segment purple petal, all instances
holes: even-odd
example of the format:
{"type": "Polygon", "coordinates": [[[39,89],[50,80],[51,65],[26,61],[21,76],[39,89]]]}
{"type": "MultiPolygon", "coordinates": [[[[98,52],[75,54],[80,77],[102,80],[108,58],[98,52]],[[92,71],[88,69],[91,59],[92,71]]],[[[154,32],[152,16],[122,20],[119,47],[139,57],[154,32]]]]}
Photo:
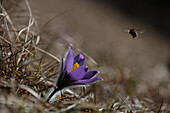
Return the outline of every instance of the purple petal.
{"type": "Polygon", "coordinates": [[[79,80],[83,78],[87,71],[88,70],[87,66],[83,65],[84,66],[81,66],[77,68],[71,72],[70,73],[71,78],[75,80],[79,80]]]}
{"type": "Polygon", "coordinates": [[[75,55],[72,49],[72,47],[71,47],[67,55],[65,62],[65,67],[67,72],[70,73],[72,70],[74,58],[75,55]]]}
{"type": "Polygon", "coordinates": [[[85,59],[83,55],[81,54],[77,55],[74,59],[74,65],[77,61],[80,66],[84,65],[85,61],[85,59]]]}
{"type": "Polygon", "coordinates": [[[104,80],[100,77],[96,77],[91,79],[81,80],[75,81],[76,84],[85,84],[94,82],[98,80],[104,80]]]}
{"type": "Polygon", "coordinates": [[[94,70],[92,71],[87,72],[83,78],[84,79],[88,79],[92,78],[95,74],[99,73],[99,71],[94,70]]]}

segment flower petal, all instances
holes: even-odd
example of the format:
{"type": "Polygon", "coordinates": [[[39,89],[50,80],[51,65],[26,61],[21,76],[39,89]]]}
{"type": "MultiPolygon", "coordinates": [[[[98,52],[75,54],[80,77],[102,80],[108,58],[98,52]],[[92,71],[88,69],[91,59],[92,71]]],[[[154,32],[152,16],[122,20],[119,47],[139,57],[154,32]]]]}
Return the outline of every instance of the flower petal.
{"type": "Polygon", "coordinates": [[[76,84],[85,84],[94,82],[98,80],[104,80],[100,77],[96,77],[91,79],[81,80],[75,81],[76,84]]]}
{"type": "Polygon", "coordinates": [[[74,65],[77,61],[80,66],[84,65],[85,61],[85,59],[83,55],[81,54],[77,55],[74,59],[74,65]]]}
{"type": "Polygon", "coordinates": [[[75,55],[72,49],[72,47],[71,47],[67,55],[65,62],[65,67],[67,72],[70,73],[72,70],[74,58],[75,55]]]}
{"type": "Polygon", "coordinates": [[[77,68],[70,73],[70,75],[72,79],[77,81],[78,80],[82,79],[86,73],[88,69],[87,66],[83,65],[84,66],[81,66],[77,68]]]}
{"type": "Polygon", "coordinates": [[[83,78],[81,79],[88,79],[92,78],[95,74],[99,73],[99,71],[95,70],[87,72],[83,78]]]}

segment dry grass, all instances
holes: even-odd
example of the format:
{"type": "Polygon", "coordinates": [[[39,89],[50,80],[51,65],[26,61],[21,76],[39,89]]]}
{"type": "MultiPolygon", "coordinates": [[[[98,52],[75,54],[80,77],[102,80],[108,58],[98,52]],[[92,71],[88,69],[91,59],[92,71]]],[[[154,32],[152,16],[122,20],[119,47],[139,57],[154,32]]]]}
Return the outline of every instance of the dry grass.
{"type": "MultiPolygon", "coordinates": [[[[112,89],[113,95],[106,99],[106,103],[98,102],[99,98],[104,98],[105,93],[104,86],[106,89],[106,85],[101,84],[95,84],[91,87],[87,88],[86,94],[83,96],[83,91],[79,88],[71,90],[67,90],[62,97],[58,96],[55,102],[51,104],[45,101],[45,97],[50,88],[53,87],[53,79],[56,77],[59,65],[60,60],[51,53],[49,53],[41,43],[40,31],[34,18],[29,4],[27,0],[25,0],[25,4],[26,9],[23,9],[24,6],[19,6],[15,2],[16,6],[9,15],[7,10],[1,3],[0,7],[2,12],[0,14],[0,67],[0,112],[5,113],[11,112],[15,113],[22,112],[62,112],[159,112],[170,112],[169,105],[162,100],[162,102],[156,103],[150,99],[144,97],[140,97],[136,96],[130,97],[127,95],[133,93],[135,96],[135,87],[137,80],[133,78],[122,78],[119,76],[114,79],[115,84],[119,85],[122,79],[127,82],[123,85],[128,87],[126,92],[124,96],[120,96],[118,86],[115,85],[113,91],[112,89]],[[18,16],[17,19],[18,24],[12,22],[16,19],[11,15],[18,16]],[[129,87],[125,85],[130,84],[129,87]],[[21,11],[22,9],[22,13],[18,13],[21,11]],[[24,17],[21,15],[25,15],[24,17]]],[[[89,56],[84,52],[85,57],[97,67],[97,63],[89,56]]],[[[76,48],[77,51],[83,53],[80,49],[76,48]]],[[[67,49],[65,46],[65,50],[67,49]]]]}

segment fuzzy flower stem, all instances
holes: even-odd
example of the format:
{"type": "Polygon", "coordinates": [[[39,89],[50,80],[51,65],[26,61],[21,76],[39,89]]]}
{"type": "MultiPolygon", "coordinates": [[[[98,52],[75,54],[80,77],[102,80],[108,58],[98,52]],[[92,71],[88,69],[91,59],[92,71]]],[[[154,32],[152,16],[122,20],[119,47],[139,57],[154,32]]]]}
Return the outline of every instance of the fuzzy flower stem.
{"type": "Polygon", "coordinates": [[[49,102],[49,101],[53,96],[54,94],[60,90],[61,89],[55,88],[54,90],[49,96],[46,101],[49,102]]]}

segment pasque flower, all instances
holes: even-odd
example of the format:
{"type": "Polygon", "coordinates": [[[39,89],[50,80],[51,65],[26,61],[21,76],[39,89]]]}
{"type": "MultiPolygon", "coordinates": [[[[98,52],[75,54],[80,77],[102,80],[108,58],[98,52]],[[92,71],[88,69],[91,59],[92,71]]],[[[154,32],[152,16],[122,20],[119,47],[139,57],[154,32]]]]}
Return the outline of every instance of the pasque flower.
{"type": "Polygon", "coordinates": [[[96,70],[90,71],[88,71],[88,67],[85,64],[85,59],[82,54],[80,54],[75,57],[75,55],[73,51],[73,47],[71,46],[69,51],[68,52],[64,62],[63,63],[63,59],[61,59],[59,73],[56,83],[57,88],[50,94],[47,100],[48,102],[52,96],[58,91],[63,89],[64,88],[78,85],[79,86],[83,86],[96,81],[98,80],[102,80],[102,78],[97,76],[98,77],[94,77],[95,73],[96,74],[100,72],[96,70]]]}

